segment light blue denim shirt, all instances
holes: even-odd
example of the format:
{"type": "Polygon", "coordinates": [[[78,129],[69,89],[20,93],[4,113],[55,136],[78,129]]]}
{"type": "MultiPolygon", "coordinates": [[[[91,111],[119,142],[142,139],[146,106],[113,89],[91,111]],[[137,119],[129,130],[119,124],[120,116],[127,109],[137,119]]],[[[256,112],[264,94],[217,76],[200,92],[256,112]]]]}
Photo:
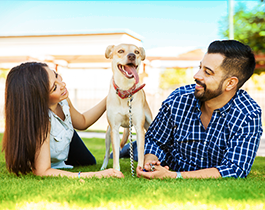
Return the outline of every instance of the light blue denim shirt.
{"type": "Polygon", "coordinates": [[[54,113],[51,111],[49,111],[49,115],[51,124],[50,137],[50,147],[51,163],[51,167],[54,168],[73,168],[73,166],[67,165],[63,162],[67,160],[71,141],[73,136],[74,130],[72,123],[69,108],[70,110],[67,100],[64,100],[58,103],[62,106],[62,109],[65,116],[65,120],[64,121],[54,113]]]}

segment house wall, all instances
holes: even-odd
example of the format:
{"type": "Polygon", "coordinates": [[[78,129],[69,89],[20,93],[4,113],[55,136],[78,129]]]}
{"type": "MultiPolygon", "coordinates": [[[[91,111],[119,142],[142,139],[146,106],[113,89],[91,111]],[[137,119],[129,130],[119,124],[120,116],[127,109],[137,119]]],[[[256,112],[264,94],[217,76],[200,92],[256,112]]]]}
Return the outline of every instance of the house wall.
{"type": "Polygon", "coordinates": [[[11,37],[0,37],[0,56],[4,56],[29,55],[36,57],[46,55],[85,55],[99,55],[104,54],[105,50],[108,45],[122,43],[131,43],[142,47],[142,42],[139,40],[129,35],[125,34],[109,34],[103,35],[97,34],[93,35],[89,34],[90,35],[67,35],[45,36],[33,36],[11,37]]]}

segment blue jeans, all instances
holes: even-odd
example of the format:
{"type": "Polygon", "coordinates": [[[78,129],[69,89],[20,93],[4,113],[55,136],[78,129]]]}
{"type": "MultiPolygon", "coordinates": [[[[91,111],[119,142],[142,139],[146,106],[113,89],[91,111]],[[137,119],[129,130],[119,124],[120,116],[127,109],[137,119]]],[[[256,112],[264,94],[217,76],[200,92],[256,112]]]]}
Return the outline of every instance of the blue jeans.
{"type": "Polygon", "coordinates": [[[92,165],[96,164],[96,160],[95,158],[85,145],[84,143],[75,130],[74,132],[71,143],[70,144],[70,148],[68,156],[68,160],[64,162],[68,165],[77,166],[83,166],[92,165]]]}
{"type": "MultiPolygon", "coordinates": [[[[123,158],[130,158],[130,143],[127,143],[122,149],[121,151],[120,149],[120,156],[118,157],[123,158]]],[[[133,147],[133,159],[136,161],[138,161],[137,143],[136,141],[133,141],[132,145],[133,147]]],[[[112,160],[113,156],[113,152],[111,152],[110,157],[112,160]]]]}

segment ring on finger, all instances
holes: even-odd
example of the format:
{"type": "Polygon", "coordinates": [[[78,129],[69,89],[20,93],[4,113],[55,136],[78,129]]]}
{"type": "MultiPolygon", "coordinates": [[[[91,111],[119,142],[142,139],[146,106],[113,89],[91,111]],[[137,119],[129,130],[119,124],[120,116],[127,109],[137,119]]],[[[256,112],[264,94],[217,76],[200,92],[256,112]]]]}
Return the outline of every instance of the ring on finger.
{"type": "Polygon", "coordinates": [[[155,169],[155,165],[154,165],[150,163],[151,169],[151,171],[154,171],[155,169]]]}

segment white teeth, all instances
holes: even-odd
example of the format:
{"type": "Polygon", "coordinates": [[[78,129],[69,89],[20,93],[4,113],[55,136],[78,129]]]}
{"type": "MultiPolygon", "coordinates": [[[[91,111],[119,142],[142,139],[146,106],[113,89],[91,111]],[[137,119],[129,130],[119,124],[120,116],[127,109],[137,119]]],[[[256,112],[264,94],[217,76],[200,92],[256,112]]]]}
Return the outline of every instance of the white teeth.
{"type": "Polygon", "coordinates": [[[122,66],[122,70],[125,71],[123,64],[122,66]]]}

